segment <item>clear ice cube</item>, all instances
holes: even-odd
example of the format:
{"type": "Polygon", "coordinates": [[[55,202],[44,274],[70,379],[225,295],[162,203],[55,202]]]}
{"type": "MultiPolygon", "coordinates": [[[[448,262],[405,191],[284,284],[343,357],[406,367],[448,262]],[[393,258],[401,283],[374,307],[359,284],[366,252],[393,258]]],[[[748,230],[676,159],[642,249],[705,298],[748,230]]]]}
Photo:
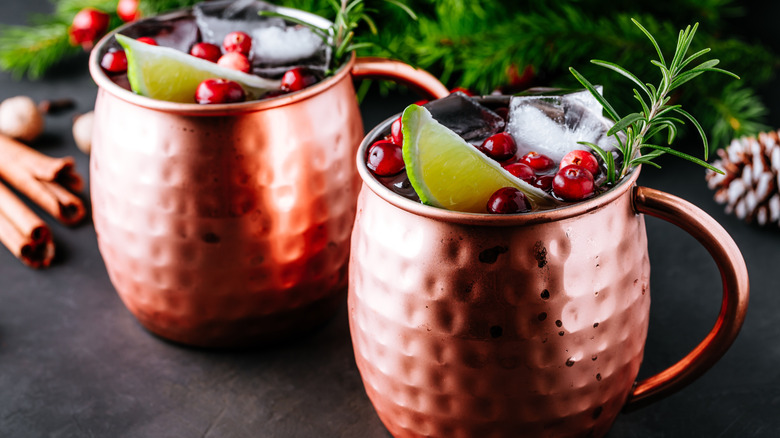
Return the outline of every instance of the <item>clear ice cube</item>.
{"type": "Polygon", "coordinates": [[[281,76],[287,70],[296,66],[302,66],[324,73],[328,66],[331,54],[330,47],[323,42],[322,38],[306,26],[298,26],[278,27],[274,26],[255,29],[251,34],[253,40],[252,55],[254,72],[262,76],[273,77],[281,76]]]}
{"type": "Polygon", "coordinates": [[[259,0],[219,0],[197,3],[192,10],[201,33],[202,41],[211,43],[221,46],[224,39],[227,34],[234,31],[240,31],[249,34],[257,28],[273,26],[284,27],[285,23],[283,19],[276,17],[260,17],[259,12],[276,10],[275,6],[259,0]]]}
{"type": "MultiPolygon", "coordinates": [[[[602,107],[594,97],[586,90],[570,92],[565,90],[541,89],[510,97],[509,118],[507,130],[517,143],[520,152],[535,151],[547,155],[557,162],[568,152],[575,149],[590,150],[587,146],[577,143],[583,141],[596,144],[608,151],[616,150],[616,139],[606,136],[609,126],[602,116],[602,107]]],[[[597,91],[602,92],[600,86],[597,91]]]]}
{"type": "Polygon", "coordinates": [[[430,112],[433,118],[469,142],[478,142],[504,129],[505,123],[504,119],[493,111],[477,102],[472,98],[461,92],[455,92],[444,98],[433,101],[424,105],[430,112]]]}
{"type": "MultiPolygon", "coordinates": [[[[293,67],[302,66],[321,72],[325,71],[330,63],[331,49],[320,37],[305,26],[295,24],[289,25],[283,18],[277,17],[259,16],[260,11],[273,11],[292,15],[307,22],[311,17],[301,16],[291,9],[283,8],[258,0],[218,0],[200,3],[194,7],[193,12],[203,41],[220,45],[228,33],[235,31],[245,32],[252,37],[253,43],[250,55],[253,73],[266,77],[279,77],[286,71],[293,67]]],[[[317,26],[322,27],[323,20],[315,20],[317,26]]]]}
{"type": "Polygon", "coordinates": [[[192,15],[185,11],[179,11],[140,21],[121,33],[132,38],[147,37],[151,37],[155,39],[159,46],[170,47],[183,52],[189,52],[191,46],[197,42],[200,37],[198,27],[192,15]]]}

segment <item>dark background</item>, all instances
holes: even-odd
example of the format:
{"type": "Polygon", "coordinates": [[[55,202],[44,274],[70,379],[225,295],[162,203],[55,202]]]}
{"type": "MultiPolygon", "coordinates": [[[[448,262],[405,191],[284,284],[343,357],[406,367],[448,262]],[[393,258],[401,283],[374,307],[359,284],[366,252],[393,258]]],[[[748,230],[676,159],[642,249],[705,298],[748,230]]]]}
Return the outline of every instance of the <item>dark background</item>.
{"type": "MultiPolygon", "coordinates": [[[[217,352],[183,347],[158,339],[141,328],[116,295],[98,252],[94,230],[90,222],[74,228],[63,228],[36,209],[52,225],[58,252],[53,267],[38,272],[25,267],[7,251],[0,247],[0,437],[303,437],[388,438],[361,386],[350,343],[345,309],[323,329],[285,345],[246,352],[217,352]]],[[[645,168],[639,183],[681,196],[705,210],[726,228],[742,250],[750,272],[751,302],[744,328],[732,348],[706,375],[676,394],[643,409],[620,416],[608,437],[780,437],[780,282],[777,277],[780,258],[780,231],[750,226],[723,212],[705,185],[703,170],[687,162],[666,160],[663,171],[645,168]]],[[[714,263],[694,239],[664,222],[648,217],[647,226],[653,272],[651,280],[653,299],[649,337],[640,377],[647,376],[676,362],[707,334],[717,316],[721,294],[720,279],[714,263]]],[[[74,155],[81,173],[88,176],[88,158],[77,150],[70,134],[72,115],[92,109],[97,89],[87,73],[86,54],[59,65],[52,74],[37,82],[15,80],[0,72],[0,99],[22,94],[37,100],[67,97],[77,100],[76,110],[48,118],[45,134],[34,146],[53,156],[74,155]]],[[[760,40],[780,51],[776,21],[780,5],[744,1],[748,16],[733,23],[750,40],[760,40]]],[[[387,97],[371,94],[362,107],[367,129],[398,111],[418,96],[402,93],[387,97]]],[[[4,2],[0,23],[24,24],[31,12],[49,13],[51,6],[44,0],[4,2]]],[[[772,111],[767,123],[780,128],[777,80],[761,90],[772,111]]]]}

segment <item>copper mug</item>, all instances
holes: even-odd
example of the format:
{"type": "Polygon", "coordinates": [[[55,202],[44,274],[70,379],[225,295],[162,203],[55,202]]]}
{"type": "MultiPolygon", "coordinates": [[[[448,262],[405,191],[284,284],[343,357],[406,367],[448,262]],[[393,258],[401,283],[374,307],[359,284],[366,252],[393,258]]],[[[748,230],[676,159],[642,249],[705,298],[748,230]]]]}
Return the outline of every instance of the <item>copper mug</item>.
{"type": "Polygon", "coordinates": [[[488,215],[454,212],[417,203],[393,193],[376,181],[364,164],[366,148],[389,128],[392,118],[369,133],[358,152],[357,165],[363,181],[352,239],[348,294],[349,322],[356,361],[367,393],[382,422],[394,437],[598,437],[606,434],[621,409],[637,407],[674,392],[694,380],[720,358],[734,340],[744,320],[748,301],[748,277],[745,263],[735,243],[716,221],[688,202],[668,194],[636,185],[639,168],[609,192],[584,202],[552,210],[520,215],[488,215]],[[653,376],[636,383],[648,329],[650,298],[647,240],[643,213],[669,221],[696,237],[714,257],[723,279],[722,307],[716,325],[703,341],[678,363],[653,376]]]}
{"type": "MultiPolygon", "coordinates": [[[[99,87],[95,108],[95,124],[90,164],[92,209],[99,247],[111,280],[127,309],[150,331],[166,339],[197,346],[224,347],[264,342],[303,331],[332,317],[345,298],[350,234],[360,180],[352,163],[364,131],[352,79],[370,77],[396,80],[438,98],[449,93],[445,87],[430,74],[393,60],[353,57],[332,76],[309,88],[277,98],[235,104],[199,105],[160,101],[137,95],[113,83],[100,67],[100,58],[113,39],[111,33],[94,48],[89,62],[91,75],[99,87]]],[[[296,16],[321,21],[320,17],[298,11],[296,16]]]]}

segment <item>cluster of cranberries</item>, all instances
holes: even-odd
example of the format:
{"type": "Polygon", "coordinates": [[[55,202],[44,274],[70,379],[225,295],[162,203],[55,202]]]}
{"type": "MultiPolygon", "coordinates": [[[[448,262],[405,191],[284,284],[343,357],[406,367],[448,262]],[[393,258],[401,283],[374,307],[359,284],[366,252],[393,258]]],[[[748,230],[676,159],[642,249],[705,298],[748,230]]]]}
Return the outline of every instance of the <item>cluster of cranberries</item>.
{"type": "MultiPolygon", "coordinates": [[[[206,42],[200,42],[193,45],[190,49],[189,55],[215,63],[223,67],[247,73],[251,71],[250,55],[252,46],[252,38],[244,32],[237,31],[227,34],[222,43],[222,47],[206,42]]],[[[200,104],[215,104],[242,102],[247,98],[244,90],[237,82],[218,78],[206,79],[199,84],[195,92],[195,101],[200,104]]],[[[272,97],[301,90],[315,83],[320,79],[312,70],[302,67],[293,67],[282,76],[280,89],[268,93],[265,97],[272,97]]],[[[110,74],[119,74],[127,72],[127,58],[124,50],[110,49],[101,59],[101,67],[110,74]]],[[[139,37],[137,41],[153,45],[158,45],[155,39],[148,37],[139,37]]]]}
{"type": "MultiPolygon", "coordinates": [[[[555,161],[546,155],[531,151],[519,156],[516,142],[507,132],[500,132],[489,137],[476,148],[490,158],[500,163],[503,168],[514,176],[564,201],[579,201],[591,197],[595,192],[595,177],[599,172],[599,163],[591,153],[581,150],[572,150],[556,165],[555,161]]],[[[391,134],[369,146],[366,159],[367,166],[376,176],[384,177],[396,175],[405,169],[402,153],[403,136],[401,116],[391,124],[391,134]]],[[[513,187],[503,187],[491,195],[486,206],[488,212],[496,214],[511,214],[531,211],[532,206],[524,193],[513,187]]]]}
{"type": "MultiPolygon", "coordinates": [[[[558,165],[548,156],[532,151],[518,157],[518,149],[515,141],[508,133],[502,132],[489,137],[477,148],[486,155],[501,164],[503,168],[516,177],[565,201],[579,201],[592,196],[595,192],[594,175],[599,173],[599,165],[595,157],[587,151],[573,150],[566,155],[558,165]]],[[[488,201],[487,210],[491,213],[517,213],[530,211],[531,207],[523,193],[516,189],[505,187],[495,192],[488,201]]]]}

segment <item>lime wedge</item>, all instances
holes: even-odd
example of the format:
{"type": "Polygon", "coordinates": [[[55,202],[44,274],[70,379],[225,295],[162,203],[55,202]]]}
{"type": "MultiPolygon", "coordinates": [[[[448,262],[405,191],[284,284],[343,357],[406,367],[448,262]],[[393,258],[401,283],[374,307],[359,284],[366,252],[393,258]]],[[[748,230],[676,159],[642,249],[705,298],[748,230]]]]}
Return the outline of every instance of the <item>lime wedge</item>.
{"type": "Polygon", "coordinates": [[[423,203],[430,205],[455,211],[479,213],[486,213],[486,204],[491,195],[497,190],[503,187],[514,187],[524,192],[530,201],[537,206],[546,205],[553,203],[552,198],[543,191],[515,177],[452,131],[436,121],[427,109],[416,105],[411,105],[405,109],[402,117],[403,135],[403,156],[410,182],[423,203]]]}
{"type": "Polygon", "coordinates": [[[223,67],[211,62],[171,48],[146,44],[120,34],[115,34],[116,39],[124,49],[128,59],[128,79],[133,91],[144,96],[160,100],[187,103],[195,103],[194,96],[197,87],[204,79],[217,78],[235,81],[243,87],[249,100],[258,98],[267,91],[279,88],[280,81],[270,80],[223,67]]]}

